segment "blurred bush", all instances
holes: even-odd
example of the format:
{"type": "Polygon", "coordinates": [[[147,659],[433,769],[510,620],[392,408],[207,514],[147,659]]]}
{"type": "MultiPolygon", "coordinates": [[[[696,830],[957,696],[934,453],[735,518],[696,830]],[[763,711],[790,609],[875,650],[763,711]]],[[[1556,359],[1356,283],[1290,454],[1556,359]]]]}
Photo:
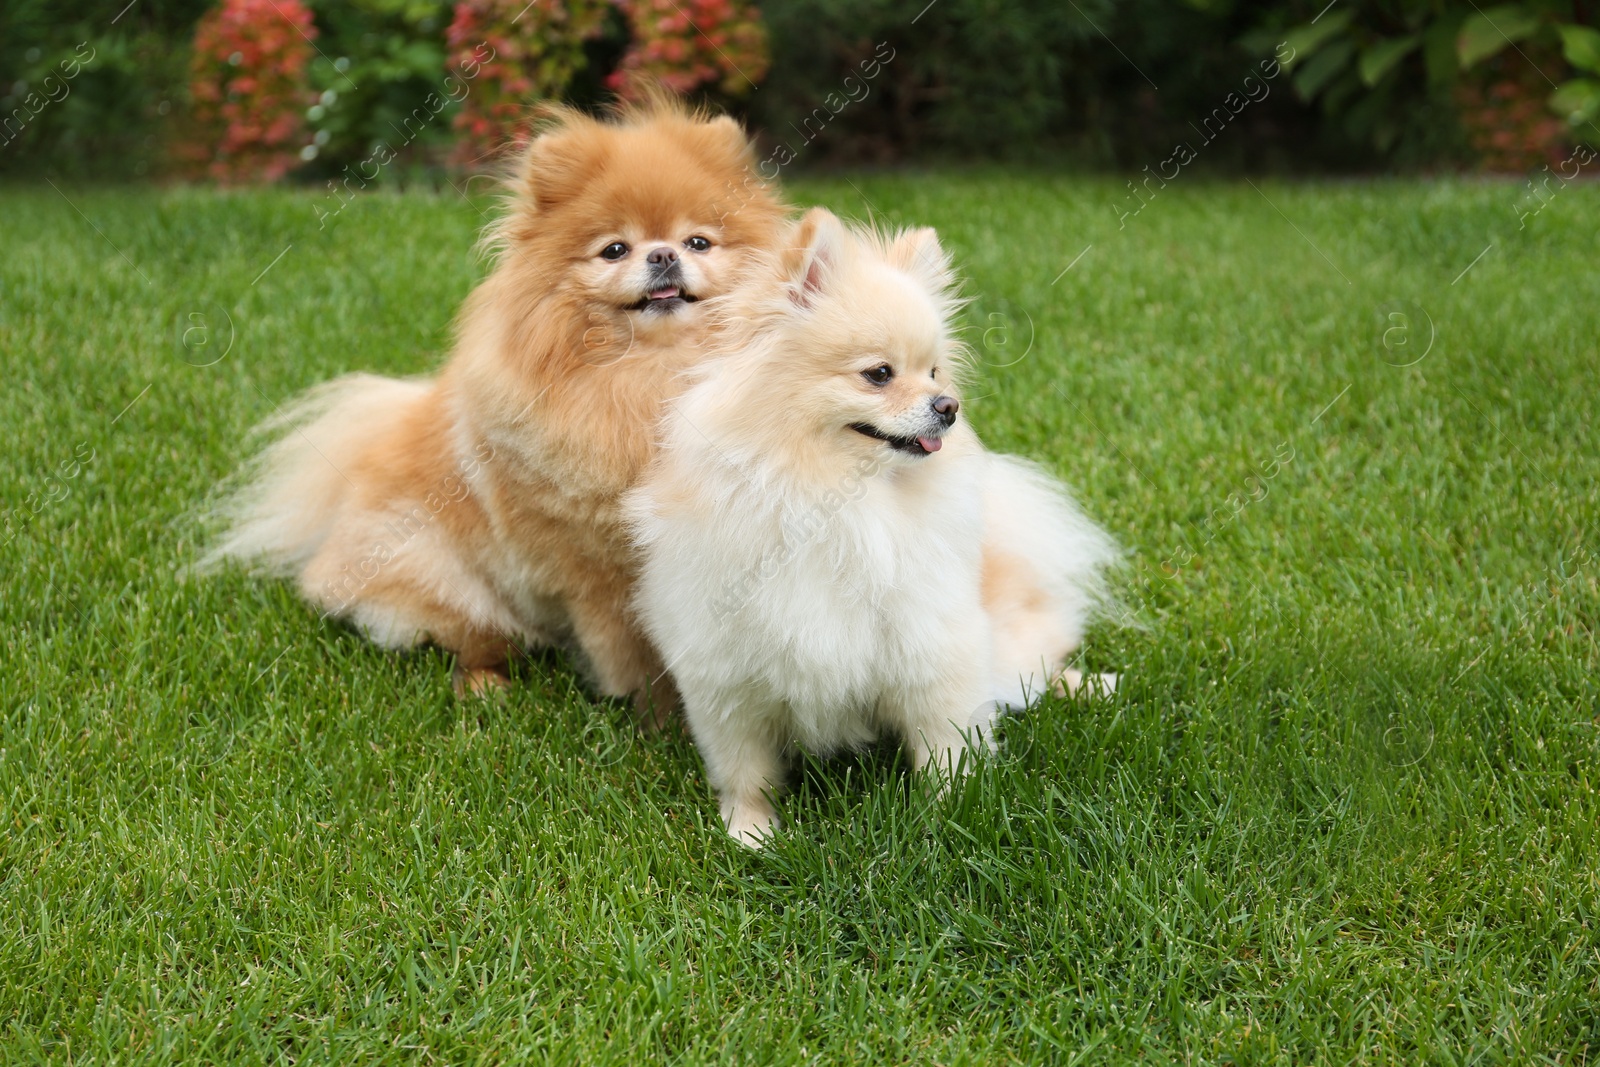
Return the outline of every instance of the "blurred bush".
{"type": "Polygon", "coordinates": [[[454,123],[460,132],[454,160],[464,166],[481,165],[522,138],[533,102],[565,98],[576,77],[588,66],[586,46],[604,33],[611,7],[605,0],[546,0],[531,6],[524,0],[461,0],[448,31],[451,67],[461,81],[462,107],[454,123]]]}
{"type": "Polygon", "coordinates": [[[1074,5],[1045,0],[940,0],[919,13],[926,0],[771,0],[762,6],[773,45],[773,70],[751,106],[756,119],[799,152],[816,140],[820,151],[887,158],[924,151],[997,151],[1019,146],[1057,129],[1068,110],[1073,57],[1093,32],[1091,18],[1109,19],[1115,5],[1109,0],[1084,0],[1074,5]]]}
{"type": "MultiPolygon", "coordinates": [[[[972,160],[1066,155],[1092,165],[1143,163],[1195,134],[1190,124],[1211,109],[1251,71],[1257,56],[1238,42],[1256,24],[1260,6],[1151,0],[941,0],[930,6],[926,0],[771,0],[763,6],[774,47],[772,74],[752,103],[753,116],[776,137],[806,140],[806,152],[864,158],[939,157],[972,160]],[[825,112],[834,112],[825,139],[813,135],[825,112]],[[863,85],[864,64],[875,57],[882,68],[863,85]],[[850,97],[845,107],[827,107],[829,93],[850,97]]],[[[1305,121],[1305,108],[1282,93],[1242,117],[1242,131],[1212,153],[1212,162],[1280,162],[1302,157],[1318,135],[1305,121]]]]}
{"type": "Polygon", "coordinates": [[[157,175],[170,166],[168,130],[187,104],[189,44],[200,16],[212,5],[206,0],[143,0],[116,18],[119,5],[68,0],[7,0],[0,4],[0,174],[52,172],[73,178],[128,179],[157,175]]]}
{"type": "Polygon", "coordinates": [[[480,165],[520,141],[528,129],[532,102],[560,98],[580,105],[597,103],[597,88],[629,98],[649,83],[679,94],[710,95],[725,104],[749,94],[767,73],[766,33],[755,7],[746,0],[545,0],[530,9],[525,0],[460,0],[448,33],[452,71],[460,75],[464,94],[455,125],[461,132],[453,159],[460,165],[480,165]]]}
{"type": "Polygon", "coordinates": [[[1335,10],[1324,9],[1308,19],[1291,4],[1269,9],[1243,43],[1258,50],[1275,40],[1286,40],[1296,55],[1289,63],[1295,88],[1304,100],[1317,102],[1325,121],[1353,141],[1396,159],[1419,160],[1441,156],[1464,142],[1478,160],[1492,169],[1517,170],[1558,159],[1577,128],[1600,134],[1591,123],[1600,110],[1600,32],[1592,28],[1594,5],[1572,0],[1538,0],[1492,5],[1434,0],[1346,0],[1335,10]]]}
{"type": "Polygon", "coordinates": [[[428,122],[419,130],[412,115],[431,93],[442,94],[445,74],[445,30],[451,18],[451,4],[446,0],[311,0],[320,34],[310,72],[315,101],[305,115],[313,132],[305,175],[321,177],[336,174],[367,159],[380,142],[395,147],[404,167],[440,154],[449,141],[449,119],[428,122]]]}
{"type": "MultiPolygon", "coordinates": [[[[1186,144],[1210,166],[1345,169],[1476,165],[1521,170],[1600,130],[1600,0],[1536,0],[1486,5],[1463,0],[930,0],[767,0],[758,13],[748,0],[304,0],[314,15],[304,124],[293,133],[300,179],[357,186],[412,177],[434,180],[447,164],[472,166],[517,136],[539,98],[560,97],[589,108],[638,78],[734,108],[765,133],[764,158],[777,168],[836,160],[1063,160],[1084,166],[1148,167],[1186,144]]],[[[204,90],[192,97],[185,78],[206,0],[143,0],[115,14],[103,2],[8,0],[0,9],[0,173],[44,172],[83,177],[140,177],[172,170],[181,136],[206,124],[204,90]]],[[[249,112],[237,78],[223,94],[249,112]]]]}
{"type": "Polygon", "coordinates": [[[706,91],[731,99],[742,98],[754,90],[767,75],[769,63],[766,29],[756,8],[744,0],[616,0],[617,6],[627,13],[630,44],[616,70],[607,78],[607,86],[627,96],[635,95],[642,85],[652,82],[680,95],[706,91]]]}
{"type": "Polygon", "coordinates": [[[202,17],[195,33],[189,90],[191,107],[177,151],[193,172],[226,183],[267,182],[279,179],[300,163],[306,144],[304,112],[314,98],[309,87],[308,72],[317,31],[310,11],[298,0],[225,0],[202,17]]]}
{"type": "Polygon", "coordinates": [[[929,8],[924,0],[770,0],[763,8],[774,44],[773,71],[754,105],[754,113],[775,136],[806,140],[805,116],[825,117],[817,110],[883,41],[895,56],[862,99],[828,117],[829,136],[815,151],[863,158],[931,155],[962,158],[1062,153],[1092,164],[1137,164],[1184,141],[1197,144],[1198,127],[1260,62],[1286,45],[1285,78],[1237,113],[1229,136],[1204,144],[1209,164],[1270,164],[1339,169],[1480,162],[1495,169],[1520,169],[1558,151],[1580,130],[1592,137],[1600,99],[1600,31],[1594,30],[1595,0],[1541,0],[1486,6],[1467,0],[1357,0],[1251,3],[1228,0],[1013,0],[941,0],[929,8]]]}

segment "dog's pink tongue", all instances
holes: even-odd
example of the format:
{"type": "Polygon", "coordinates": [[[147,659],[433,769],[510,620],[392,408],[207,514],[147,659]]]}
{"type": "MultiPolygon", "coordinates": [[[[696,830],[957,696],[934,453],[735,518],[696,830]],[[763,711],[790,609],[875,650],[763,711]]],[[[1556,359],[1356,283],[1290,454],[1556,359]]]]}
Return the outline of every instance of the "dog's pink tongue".
{"type": "Polygon", "coordinates": [[[653,300],[673,298],[679,296],[679,290],[673,286],[660,289],[649,292],[649,298],[653,300]]]}
{"type": "Polygon", "coordinates": [[[933,453],[939,451],[942,446],[942,439],[938,438],[920,437],[916,441],[925,453],[933,453]]]}

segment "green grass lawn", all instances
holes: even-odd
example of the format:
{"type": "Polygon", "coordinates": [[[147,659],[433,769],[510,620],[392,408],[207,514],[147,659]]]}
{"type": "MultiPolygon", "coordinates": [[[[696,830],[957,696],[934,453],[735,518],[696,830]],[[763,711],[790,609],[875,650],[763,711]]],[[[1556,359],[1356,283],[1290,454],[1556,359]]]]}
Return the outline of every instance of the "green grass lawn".
{"type": "Polygon", "coordinates": [[[0,1059],[64,1062],[560,1062],[936,1063],[1075,1062],[1410,1063],[1589,1062],[1600,1049],[1600,722],[1596,710],[1600,558],[1600,187],[1572,185],[1519,228],[1520,183],[1217,183],[1184,176],[1133,216],[1122,181],[956,173],[860,175],[795,183],[795,197],[857,216],[936,225],[969,279],[969,335],[981,364],[969,411],[990,443],[1046,462],[1130,549],[1125,598],[1136,625],[1095,631],[1085,659],[1126,679],[1109,702],[1051,702],[1007,727],[1006,750],[943,802],[920,800],[891,751],[806,766],[778,843],[757,856],[725,841],[693,746],[682,734],[636,737],[625,708],[588,699],[561,658],[536,661],[507,700],[457,704],[443,654],[387,655],[301,606],[287,587],[234,575],[191,578],[211,489],[248,453],[247,429],[300,389],[347,370],[423,373],[446,351],[453,312],[482,270],[472,248],[489,196],[367,196],[319,231],[313,193],[0,189],[0,357],[3,361],[0,738],[0,1059]]]}

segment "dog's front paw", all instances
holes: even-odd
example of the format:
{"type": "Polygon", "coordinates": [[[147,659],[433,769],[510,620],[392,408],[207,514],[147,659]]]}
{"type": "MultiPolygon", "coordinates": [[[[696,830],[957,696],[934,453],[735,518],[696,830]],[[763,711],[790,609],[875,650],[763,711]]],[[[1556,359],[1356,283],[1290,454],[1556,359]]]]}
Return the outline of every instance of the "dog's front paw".
{"type": "Polygon", "coordinates": [[[457,698],[466,699],[470,697],[487,698],[498,692],[510,689],[512,685],[510,677],[502,671],[491,668],[465,668],[457,664],[452,671],[452,688],[457,698]]]}
{"type": "Polygon", "coordinates": [[[724,824],[730,836],[750,849],[759,849],[774,835],[781,824],[780,818],[764,798],[756,802],[724,804],[722,811],[724,824]]]}

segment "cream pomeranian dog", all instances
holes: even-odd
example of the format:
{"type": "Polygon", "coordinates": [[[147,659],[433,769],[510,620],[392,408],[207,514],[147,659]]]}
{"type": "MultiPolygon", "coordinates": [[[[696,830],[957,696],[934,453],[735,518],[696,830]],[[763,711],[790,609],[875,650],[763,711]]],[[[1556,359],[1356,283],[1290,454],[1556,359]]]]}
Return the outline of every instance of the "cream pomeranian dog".
{"type": "MultiPolygon", "coordinates": [[[[658,98],[606,121],[556,108],[517,165],[508,212],[485,236],[495,264],[460,312],[453,356],[437,378],[405,381],[360,374],[329,383],[298,401],[275,423],[282,434],[260,459],[226,509],[230,526],[209,560],[235,559],[294,579],[305,598],[328,615],[350,621],[381,645],[399,649],[429,641],[455,653],[458,692],[498,684],[519,646],[575,645],[600,692],[645,703],[662,666],[629,610],[635,557],[619,504],[651,457],[661,407],[681,387],[683,370],[703,358],[708,308],[777,249],[788,225],[786,206],[754,179],[751,145],[735,121],[704,118],[658,98]]],[[[673,701],[669,686],[653,703],[658,718],[673,701]]]]}
{"type": "Polygon", "coordinates": [[[781,788],[787,754],[794,744],[819,753],[864,743],[887,731],[904,739],[913,767],[960,773],[968,747],[991,745],[996,716],[1051,687],[1077,689],[1086,680],[1061,667],[1104,598],[1103,575],[1118,553],[1111,539],[1076,508],[1060,485],[1024,461],[987,452],[959,413],[960,346],[951,335],[953,273],[932,230],[913,230],[890,237],[849,229],[823,209],[812,209],[796,228],[777,280],[745,287],[729,298],[721,356],[699,367],[696,382],[667,413],[660,453],[627,504],[644,557],[637,592],[640,617],[670,667],[729,833],[756,846],[779,824],[770,798],[781,788]]]}

